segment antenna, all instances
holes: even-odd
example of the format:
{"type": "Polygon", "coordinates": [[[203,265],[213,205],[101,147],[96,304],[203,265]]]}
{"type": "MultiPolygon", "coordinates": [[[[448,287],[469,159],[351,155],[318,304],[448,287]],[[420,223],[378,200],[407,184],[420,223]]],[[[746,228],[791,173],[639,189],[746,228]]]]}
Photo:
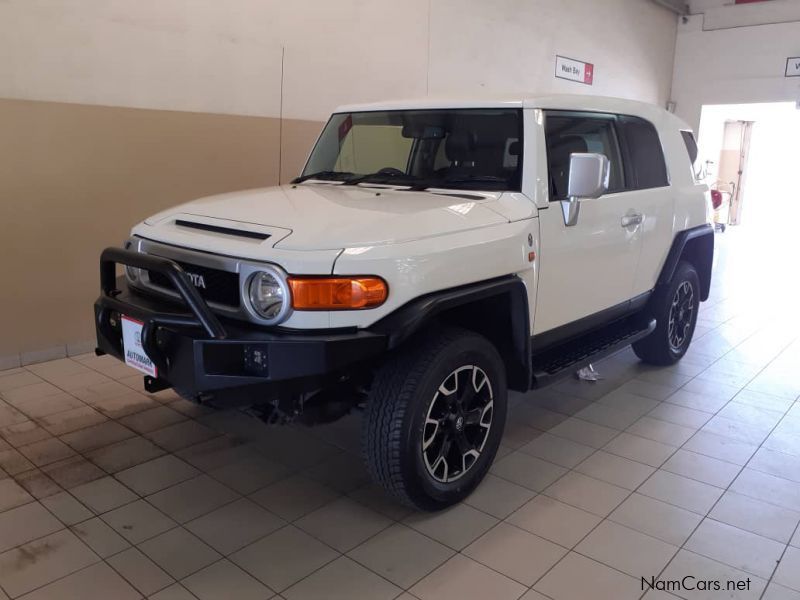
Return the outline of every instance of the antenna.
{"type": "Polygon", "coordinates": [[[282,167],[282,157],[283,147],[282,143],[283,121],[283,99],[284,77],[285,46],[281,46],[281,72],[280,79],[279,102],[279,138],[278,161],[278,185],[281,185],[282,167]]]}

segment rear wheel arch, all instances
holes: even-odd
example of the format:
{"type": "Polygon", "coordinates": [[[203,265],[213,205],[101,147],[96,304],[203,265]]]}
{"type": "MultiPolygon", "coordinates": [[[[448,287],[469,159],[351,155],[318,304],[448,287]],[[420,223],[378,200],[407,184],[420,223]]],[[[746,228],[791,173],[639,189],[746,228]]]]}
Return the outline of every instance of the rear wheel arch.
{"type": "Polygon", "coordinates": [[[714,231],[712,226],[708,224],[679,232],[676,234],[664,265],[658,279],[658,286],[662,287],[669,284],[679,263],[683,261],[690,263],[697,272],[700,284],[700,298],[703,302],[710,296],[711,279],[714,250],[714,231]]]}
{"type": "Polygon", "coordinates": [[[657,323],[655,330],[648,336],[632,344],[633,350],[640,359],[649,364],[664,366],[672,365],[682,358],[688,349],[693,336],[698,316],[700,283],[697,270],[690,262],[681,260],[674,271],[672,279],[668,284],[657,289],[651,299],[650,310],[657,323]]]}

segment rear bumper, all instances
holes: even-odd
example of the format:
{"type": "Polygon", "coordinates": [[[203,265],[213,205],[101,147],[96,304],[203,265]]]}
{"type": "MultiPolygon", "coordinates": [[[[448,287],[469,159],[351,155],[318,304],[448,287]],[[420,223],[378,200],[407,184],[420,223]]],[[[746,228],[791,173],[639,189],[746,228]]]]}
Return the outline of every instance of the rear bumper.
{"type": "Polygon", "coordinates": [[[324,381],[386,352],[387,342],[385,335],[364,331],[305,332],[301,333],[272,331],[255,325],[231,321],[221,322],[210,310],[178,265],[170,260],[114,248],[105,250],[101,258],[101,294],[94,305],[98,352],[124,360],[120,316],[125,315],[142,322],[142,346],[157,368],[158,378],[145,377],[145,385],[151,392],[173,386],[186,396],[235,400],[238,395],[244,400],[258,396],[263,399],[288,391],[312,390],[324,381]],[[182,303],[174,303],[138,293],[129,288],[124,278],[116,278],[116,263],[160,272],[171,280],[183,299],[182,303]]]}

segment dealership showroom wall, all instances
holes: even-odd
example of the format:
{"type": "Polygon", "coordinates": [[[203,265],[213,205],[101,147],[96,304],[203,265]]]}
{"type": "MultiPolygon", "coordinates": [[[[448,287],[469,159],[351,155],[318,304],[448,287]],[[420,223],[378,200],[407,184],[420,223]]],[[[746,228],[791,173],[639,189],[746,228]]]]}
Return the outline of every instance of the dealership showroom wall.
{"type": "MultiPolygon", "coordinates": [[[[721,599],[800,600],[800,317],[797,168],[800,161],[800,0],[0,0],[0,600],[125,599],[191,600],[414,599],[628,600],[721,599]],[[390,129],[413,156],[371,183],[355,167],[296,181],[332,112],[341,105],[388,103],[367,147],[377,157],[397,152],[380,141],[390,129]],[[101,292],[100,253],[130,241],[132,228],[157,213],[128,249],[163,257],[125,270],[121,251],[106,271],[112,288],[159,276],[182,293],[101,292]],[[664,183],[646,186],[634,140],[654,136],[664,183]],[[580,167],[594,168],[596,194],[559,193],[557,181],[580,167]],[[519,126],[494,155],[498,170],[478,175],[489,139],[513,116],[519,126]],[[207,290],[231,275],[237,314],[207,305],[207,290]],[[624,170],[593,145],[592,120],[609,124],[624,170]],[[448,172],[436,185],[407,179],[432,146],[430,174],[448,172]],[[461,138],[446,129],[455,123],[488,122],[498,124],[461,138]],[[466,440],[458,477],[438,460],[466,440]],[[645,293],[632,292],[647,261],[659,264],[645,293]],[[451,125],[419,127],[416,120],[450,110],[451,125]],[[187,201],[240,190],[254,190],[163,213],[187,201]],[[558,120],[579,122],[554,146],[558,120]],[[458,368],[469,369],[463,407],[458,368]],[[571,306],[598,308],[563,319],[571,306]],[[126,315],[121,299],[145,303],[126,315]],[[440,458],[429,461],[428,448],[439,441],[440,458]],[[646,240],[668,231],[655,250],[646,240]],[[195,274],[189,255],[207,263],[195,274]],[[652,348],[663,335],[666,355],[652,348]]],[[[325,131],[338,149],[371,119],[350,110],[325,131]]],[[[337,165],[371,161],[341,152],[337,165]]]]}

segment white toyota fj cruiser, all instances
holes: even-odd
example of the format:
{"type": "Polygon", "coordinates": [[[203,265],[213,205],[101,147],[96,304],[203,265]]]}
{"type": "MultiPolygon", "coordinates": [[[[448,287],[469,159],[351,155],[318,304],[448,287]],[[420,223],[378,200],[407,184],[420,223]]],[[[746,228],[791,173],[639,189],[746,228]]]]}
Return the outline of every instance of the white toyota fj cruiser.
{"type": "Polygon", "coordinates": [[[101,257],[101,295],[95,304],[98,352],[110,354],[145,372],[145,388],[152,392],[173,386],[182,396],[210,406],[248,406],[269,422],[327,422],[363,406],[363,449],[373,477],[401,501],[425,509],[438,509],[463,499],[477,486],[491,465],[504,431],[508,388],[525,393],[631,344],[642,361],[667,366],[682,358],[692,339],[700,302],[709,295],[714,238],[709,222],[707,188],[696,181],[693,169],[697,148],[686,124],[655,106],[615,99],[565,96],[483,100],[393,102],[339,108],[329,119],[301,175],[291,185],[231,193],[197,200],[150,217],[135,227],[124,249],[106,248],[101,257]],[[125,265],[125,277],[116,278],[116,264],[125,265]]]}

